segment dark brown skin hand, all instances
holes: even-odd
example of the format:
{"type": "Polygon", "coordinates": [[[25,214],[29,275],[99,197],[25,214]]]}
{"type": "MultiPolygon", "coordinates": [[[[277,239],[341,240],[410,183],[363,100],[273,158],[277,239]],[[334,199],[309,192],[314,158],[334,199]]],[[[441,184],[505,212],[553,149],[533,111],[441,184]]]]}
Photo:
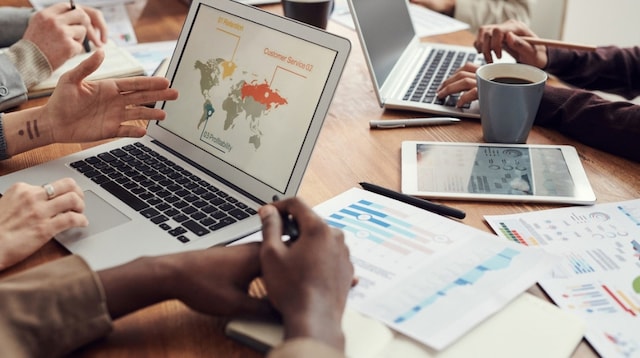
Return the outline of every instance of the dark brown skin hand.
{"type": "Polygon", "coordinates": [[[260,245],[256,243],[226,247],[217,247],[164,256],[141,258],[120,266],[102,271],[98,273],[103,285],[107,300],[108,309],[113,319],[123,316],[134,311],[165,300],[178,299],[194,310],[211,315],[241,317],[274,318],[276,313],[267,301],[250,297],[248,293],[249,283],[260,274],[260,245]]]}
{"type": "Polygon", "coordinates": [[[344,350],[344,338],[341,323],[348,292],[352,286],[354,270],[349,258],[349,251],[345,243],[343,233],[337,229],[331,228],[316,214],[298,199],[294,198],[266,205],[259,210],[263,225],[263,240],[260,256],[263,277],[270,302],[282,315],[285,331],[285,338],[308,337],[321,341],[340,350],[344,350]],[[280,212],[291,214],[299,224],[300,236],[294,244],[286,245],[282,240],[282,224],[280,212]]]}

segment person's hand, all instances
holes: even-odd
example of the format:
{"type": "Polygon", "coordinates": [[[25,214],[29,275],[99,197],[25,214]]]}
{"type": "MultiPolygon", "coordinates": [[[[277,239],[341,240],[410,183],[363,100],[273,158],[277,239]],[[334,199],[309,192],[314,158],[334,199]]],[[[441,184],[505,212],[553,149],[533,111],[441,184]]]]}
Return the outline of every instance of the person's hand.
{"type": "Polygon", "coordinates": [[[87,26],[87,39],[92,42],[98,47],[102,47],[108,40],[108,29],[106,21],[101,11],[97,9],[91,7],[85,6],[78,6],[76,10],[80,9],[80,10],[85,12],[89,16],[90,22],[90,26],[87,26]]]}
{"type": "Polygon", "coordinates": [[[170,299],[178,299],[191,308],[202,313],[220,316],[272,318],[276,315],[268,301],[250,297],[248,291],[249,284],[260,274],[259,243],[253,243],[226,247],[218,247],[162,256],[141,258],[120,266],[98,272],[104,289],[110,314],[113,319],[120,317],[141,308],[170,299]]]}
{"type": "Polygon", "coordinates": [[[130,124],[124,123],[133,120],[163,120],[166,114],[162,109],[149,108],[142,105],[160,101],[177,99],[178,91],[169,87],[169,81],[162,77],[135,77],[86,81],[85,78],[99,67],[104,58],[104,51],[99,49],[73,69],[62,75],[52,95],[45,105],[3,114],[7,155],[12,156],[34,148],[56,143],[75,143],[95,141],[117,137],[141,137],[146,133],[146,129],[134,123],[130,124]],[[35,129],[26,136],[20,134],[32,127],[35,129]]]}
{"type": "Polygon", "coordinates": [[[193,309],[203,313],[213,315],[255,317],[273,317],[275,313],[267,301],[250,297],[248,293],[249,284],[260,274],[259,243],[252,243],[225,247],[217,247],[201,251],[195,251],[169,256],[163,261],[178,268],[180,280],[175,280],[175,292],[178,299],[193,309]]]}
{"type": "Polygon", "coordinates": [[[444,98],[452,94],[463,92],[456,105],[459,109],[466,104],[478,99],[477,83],[475,73],[479,66],[471,63],[466,63],[452,75],[441,83],[437,93],[437,98],[444,98]]]}
{"type": "Polygon", "coordinates": [[[456,0],[410,0],[411,2],[416,4],[421,5],[429,9],[449,16],[453,16],[455,11],[456,0]]]}
{"type": "Polygon", "coordinates": [[[88,219],[83,215],[84,208],[83,193],[72,178],[66,178],[50,183],[53,196],[50,196],[42,186],[35,186],[24,183],[17,183],[11,186],[0,198],[0,270],[4,269],[23,260],[41,247],[58,233],[70,228],[88,226],[88,219]]]}
{"type": "Polygon", "coordinates": [[[84,52],[83,41],[86,37],[98,47],[102,46],[107,40],[107,25],[100,11],[89,7],[78,7],[74,10],[70,10],[70,5],[66,3],[58,3],[35,13],[31,18],[22,39],[28,40],[37,46],[47,59],[54,71],[70,58],[80,53],[84,52]]]}
{"type": "Polygon", "coordinates": [[[517,62],[531,65],[540,68],[544,68],[548,61],[546,49],[545,45],[532,45],[521,38],[522,36],[533,37],[538,37],[523,23],[516,20],[509,20],[501,24],[495,25],[487,25],[480,27],[475,41],[474,46],[479,53],[482,53],[487,63],[493,63],[492,52],[496,55],[497,58],[502,58],[502,53],[503,49],[515,58],[517,62]]]}
{"type": "Polygon", "coordinates": [[[146,128],[134,125],[128,125],[123,122],[140,119],[147,120],[163,120],[166,114],[162,109],[149,108],[142,105],[165,100],[175,100],[179,93],[174,89],[169,88],[169,81],[162,77],[137,77],[108,79],[96,81],[85,81],[86,77],[98,68],[104,58],[104,51],[98,50],[74,69],[64,74],[60,79],[50,99],[42,109],[42,126],[40,131],[51,135],[50,143],[81,142],[93,141],[117,137],[142,137],[146,132],[146,128]]]}
{"type": "Polygon", "coordinates": [[[294,198],[263,206],[259,210],[263,226],[262,231],[263,239],[260,257],[263,278],[269,301],[281,314],[283,319],[286,339],[298,337],[310,337],[324,342],[341,350],[345,348],[341,324],[348,292],[352,285],[354,270],[349,258],[349,253],[342,231],[330,227],[308,207],[298,199],[294,198]],[[292,215],[298,224],[300,234],[298,239],[289,246],[282,241],[283,225],[279,211],[292,215]]]}

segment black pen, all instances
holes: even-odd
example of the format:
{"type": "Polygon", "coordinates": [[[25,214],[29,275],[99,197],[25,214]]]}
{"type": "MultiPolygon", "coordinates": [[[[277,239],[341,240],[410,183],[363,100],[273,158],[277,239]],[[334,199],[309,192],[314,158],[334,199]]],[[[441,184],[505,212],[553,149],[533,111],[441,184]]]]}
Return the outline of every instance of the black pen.
{"type": "MultiPolygon", "coordinates": [[[[293,216],[284,212],[280,213],[282,219],[283,227],[283,235],[289,236],[289,243],[293,243],[294,241],[298,239],[299,233],[298,225],[293,216]]],[[[278,195],[274,195],[272,199],[273,202],[279,201],[278,195]]]]}
{"type": "Polygon", "coordinates": [[[364,182],[359,183],[365,190],[391,198],[423,209],[440,215],[449,216],[460,219],[465,219],[466,213],[458,209],[438,204],[422,199],[400,193],[377,185],[364,182]]]}
{"type": "MultiPolygon", "coordinates": [[[[86,37],[83,40],[83,46],[86,52],[90,52],[91,50],[91,48],[89,42],[88,37],[84,36],[86,37]]],[[[70,0],[70,10],[75,10],[76,8],[76,6],[74,0],[70,0]]]]}

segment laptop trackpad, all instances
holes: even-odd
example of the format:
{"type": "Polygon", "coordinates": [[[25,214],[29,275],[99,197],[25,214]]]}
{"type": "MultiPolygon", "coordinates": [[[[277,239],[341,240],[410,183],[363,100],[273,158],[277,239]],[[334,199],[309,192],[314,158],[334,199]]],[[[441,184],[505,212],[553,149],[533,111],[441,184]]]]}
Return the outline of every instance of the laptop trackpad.
{"type": "Polygon", "coordinates": [[[97,234],[108,229],[110,229],[127,222],[132,221],[129,217],[125,215],[91,191],[84,191],[85,201],[85,214],[89,221],[88,227],[76,228],[71,228],[55,236],[57,240],[69,243],[97,234]]]}

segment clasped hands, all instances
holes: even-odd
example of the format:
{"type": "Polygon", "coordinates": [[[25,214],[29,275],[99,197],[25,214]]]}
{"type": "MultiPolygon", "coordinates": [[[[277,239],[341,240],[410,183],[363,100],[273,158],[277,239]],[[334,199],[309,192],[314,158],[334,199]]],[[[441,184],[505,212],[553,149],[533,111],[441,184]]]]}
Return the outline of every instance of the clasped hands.
{"type": "Polygon", "coordinates": [[[342,231],[330,227],[314,212],[299,199],[293,198],[265,205],[258,210],[262,223],[262,242],[192,251],[165,256],[142,258],[125,265],[99,272],[106,296],[110,314],[114,319],[151,304],[171,299],[178,299],[192,309],[210,315],[234,317],[271,318],[281,316],[286,339],[297,337],[311,337],[341,350],[345,347],[341,323],[348,292],[354,283],[354,271],[342,231]],[[288,245],[282,241],[283,224],[281,213],[286,213],[294,217],[298,224],[300,233],[295,243],[288,245]],[[267,299],[257,298],[249,294],[249,286],[257,277],[261,277],[268,293],[267,299]]]}

